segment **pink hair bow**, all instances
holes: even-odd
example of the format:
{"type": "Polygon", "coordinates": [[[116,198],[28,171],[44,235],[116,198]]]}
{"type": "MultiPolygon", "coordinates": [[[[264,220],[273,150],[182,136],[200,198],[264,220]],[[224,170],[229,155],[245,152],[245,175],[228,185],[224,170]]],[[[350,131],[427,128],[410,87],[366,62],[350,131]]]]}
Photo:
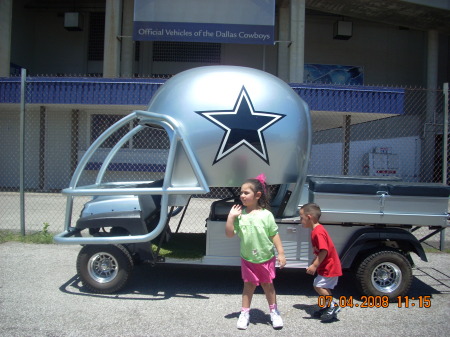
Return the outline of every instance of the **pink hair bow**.
{"type": "Polygon", "coordinates": [[[254,178],[257,179],[264,187],[266,183],[266,177],[264,173],[262,173],[256,177],[254,178]]]}
{"type": "Polygon", "coordinates": [[[267,193],[266,182],[266,177],[264,173],[262,173],[256,177],[255,176],[256,181],[257,179],[261,184],[263,188],[264,192],[265,195],[267,193]]]}

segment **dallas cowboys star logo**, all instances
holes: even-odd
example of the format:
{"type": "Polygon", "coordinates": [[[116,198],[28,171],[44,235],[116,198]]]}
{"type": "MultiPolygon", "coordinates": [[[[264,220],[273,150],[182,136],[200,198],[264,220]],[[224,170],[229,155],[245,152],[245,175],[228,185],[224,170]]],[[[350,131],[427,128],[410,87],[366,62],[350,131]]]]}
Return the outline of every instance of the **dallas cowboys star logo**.
{"type": "Polygon", "coordinates": [[[265,130],[285,116],[286,115],[267,112],[255,111],[249,95],[243,85],[232,110],[216,111],[195,111],[225,131],[224,135],[214,160],[213,165],[237,149],[242,146],[246,146],[269,165],[269,159],[263,132],[265,130]]]}

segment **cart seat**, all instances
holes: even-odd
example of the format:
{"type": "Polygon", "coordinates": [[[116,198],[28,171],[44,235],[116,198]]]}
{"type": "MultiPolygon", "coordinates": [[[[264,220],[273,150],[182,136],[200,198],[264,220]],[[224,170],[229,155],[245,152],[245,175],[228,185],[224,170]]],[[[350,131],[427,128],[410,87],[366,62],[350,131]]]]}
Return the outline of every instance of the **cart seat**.
{"type": "MultiPolygon", "coordinates": [[[[138,195],[138,198],[141,211],[141,218],[144,222],[149,232],[155,228],[159,221],[160,216],[161,200],[161,195],[152,195],[146,194],[144,195],[138,195]]],[[[138,186],[144,188],[158,187],[162,187],[163,183],[163,180],[158,180],[153,182],[145,184],[138,186]]]]}
{"type": "Polygon", "coordinates": [[[215,221],[219,221],[223,220],[226,221],[229,213],[233,205],[236,204],[241,203],[240,200],[235,200],[235,197],[230,197],[232,198],[228,198],[215,201],[211,204],[210,211],[209,219],[215,221]]]}
{"type": "Polygon", "coordinates": [[[412,184],[408,183],[389,184],[389,193],[392,195],[415,196],[436,197],[443,197],[448,198],[450,194],[450,187],[446,185],[441,184],[421,183],[414,183],[412,184]]]}

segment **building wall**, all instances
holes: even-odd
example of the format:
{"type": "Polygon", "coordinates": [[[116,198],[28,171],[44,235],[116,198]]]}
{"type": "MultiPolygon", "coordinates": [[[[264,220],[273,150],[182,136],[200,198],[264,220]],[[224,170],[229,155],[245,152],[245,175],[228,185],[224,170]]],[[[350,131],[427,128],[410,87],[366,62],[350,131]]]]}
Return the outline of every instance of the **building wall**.
{"type": "Polygon", "coordinates": [[[20,126],[19,117],[19,113],[18,109],[13,109],[6,111],[2,110],[0,117],[0,139],[2,143],[0,154],[0,186],[11,187],[19,186],[19,174],[17,174],[18,170],[19,156],[19,124],[20,126]]]}
{"type": "MultiPolygon", "coordinates": [[[[63,110],[61,107],[49,105],[45,107],[45,112],[41,112],[41,107],[37,105],[28,105],[26,109],[26,115],[24,132],[25,160],[25,173],[24,182],[25,188],[37,189],[39,188],[48,190],[59,189],[67,184],[70,179],[71,173],[70,165],[71,161],[71,149],[70,114],[71,110],[67,107],[63,110]]],[[[19,122],[20,114],[17,107],[2,109],[0,116],[0,132],[2,143],[0,154],[0,187],[19,187],[19,176],[18,171],[20,159],[20,135],[19,122]]]]}
{"type": "Polygon", "coordinates": [[[35,72],[46,74],[66,74],[69,68],[71,74],[85,74],[87,63],[87,29],[83,31],[68,31],[63,28],[63,23],[64,17],[56,13],[43,13],[35,19],[35,32],[34,36],[35,44],[35,49],[33,61],[33,68],[35,72]]]}
{"type": "Polygon", "coordinates": [[[29,74],[40,75],[70,74],[79,75],[87,73],[87,46],[88,28],[87,15],[84,15],[84,25],[85,29],[82,31],[67,31],[64,27],[64,18],[63,11],[50,10],[46,11],[33,9],[27,9],[23,6],[28,2],[21,0],[13,2],[13,18],[11,56],[11,62],[27,69],[29,74]]]}
{"type": "Polygon", "coordinates": [[[63,182],[70,181],[71,173],[71,151],[72,147],[71,136],[70,114],[71,110],[62,109],[57,106],[46,106],[45,133],[45,149],[54,148],[50,151],[45,151],[43,172],[41,173],[45,175],[45,189],[60,189],[63,182]]]}
{"type": "Polygon", "coordinates": [[[426,82],[426,72],[427,33],[422,31],[399,29],[398,27],[375,23],[353,20],[353,36],[348,40],[341,40],[333,39],[333,25],[338,18],[331,16],[325,16],[311,15],[306,17],[305,58],[305,63],[332,64],[360,66],[364,68],[365,85],[408,85],[424,86],[426,82]]]}
{"type": "MultiPolygon", "coordinates": [[[[305,63],[362,66],[364,70],[365,84],[369,85],[426,86],[427,32],[403,28],[353,19],[353,36],[348,40],[333,40],[333,24],[339,17],[327,14],[306,14],[305,63]]],[[[26,0],[14,1],[13,10],[12,51],[11,62],[27,69],[28,73],[34,75],[67,74],[74,75],[97,74],[102,72],[102,61],[87,61],[89,13],[83,13],[83,31],[67,31],[64,27],[64,10],[48,9],[25,9],[26,0]]],[[[278,45],[273,46],[222,44],[221,64],[239,65],[263,69],[276,75],[278,45]]],[[[176,63],[164,62],[152,63],[151,44],[147,43],[147,52],[140,55],[140,63],[135,70],[142,76],[148,76],[152,74],[173,74],[192,67],[205,64],[180,62],[176,63]]],[[[440,80],[448,79],[448,47],[449,37],[440,39],[440,75],[440,80]]]]}

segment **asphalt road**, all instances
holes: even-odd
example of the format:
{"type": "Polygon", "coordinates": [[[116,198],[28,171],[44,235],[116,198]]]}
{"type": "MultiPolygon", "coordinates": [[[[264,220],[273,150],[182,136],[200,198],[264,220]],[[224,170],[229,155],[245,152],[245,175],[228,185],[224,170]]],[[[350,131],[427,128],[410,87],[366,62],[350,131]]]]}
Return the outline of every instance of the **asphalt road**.
{"type": "MultiPolygon", "coordinates": [[[[317,308],[317,297],[312,288],[312,276],[306,275],[304,270],[283,270],[277,273],[276,285],[279,307],[286,326],[281,330],[273,330],[269,322],[266,300],[260,289],[255,294],[252,307],[250,325],[246,331],[237,330],[236,325],[241,298],[242,286],[239,269],[219,268],[209,269],[193,267],[165,265],[136,267],[131,281],[122,292],[112,295],[99,295],[86,292],[76,275],[75,262],[80,246],[23,244],[15,242],[0,244],[0,336],[44,336],[109,336],[297,336],[301,335],[328,336],[450,336],[450,254],[427,254],[430,262],[424,263],[415,258],[418,267],[414,271],[414,280],[408,296],[430,296],[430,308],[420,308],[419,300],[410,300],[408,309],[393,302],[386,308],[345,307],[336,321],[326,324],[310,317],[317,308]]],[[[353,296],[355,304],[361,304],[360,298],[354,289],[354,284],[350,275],[345,275],[340,280],[334,294],[348,298],[353,296]]]]}

